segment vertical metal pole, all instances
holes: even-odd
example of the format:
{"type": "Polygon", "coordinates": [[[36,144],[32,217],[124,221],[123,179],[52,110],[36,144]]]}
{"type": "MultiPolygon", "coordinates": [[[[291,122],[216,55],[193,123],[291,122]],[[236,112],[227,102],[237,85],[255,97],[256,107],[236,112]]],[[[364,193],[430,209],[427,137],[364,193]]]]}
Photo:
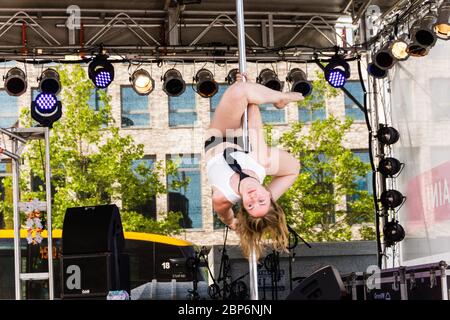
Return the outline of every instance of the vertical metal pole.
{"type": "Polygon", "coordinates": [[[47,126],[44,133],[45,139],[45,168],[46,200],[47,206],[46,210],[47,218],[47,236],[48,258],[48,271],[49,299],[54,301],[54,294],[53,261],[52,226],[52,221],[51,198],[51,177],[50,154],[50,138],[49,140],[50,131],[47,126]]]}
{"type": "MultiPolygon", "coordinates": [[[[20,227],[21,229],[19,210],[20,191],[19,184],[19,170],[20,160],[12,158],[12,162],[13,196],[13,212],[14,234],[14,258],[15,274],[14,272],[15,280],[15,296],[16,300],[21,300],[21,282],[20,278],[21,268],[21,246],[20,227]]],[[[12,152],[16,154],[18,147],[18,140],[13,138],[12,148],[12,152]]]]}
{"type": "MultiPolygon", "coordinates": [[[[236,0],[236,20],[238,32],[239,60],[239,69],[241,73],[246,72],[246,53],[245,38],[244,21],[244,17],[243,0],[236,0]]],[[[249,266],[250,288],[250,300],[258,300],[258,287],[257,268],[256,253],[254,249],[252,249],[249,258],[249,266]]],[[[243,116],[243,130],[244,150],[249,152],[248,120],[248,115],[246,109],[243,116]]],[[[242,79],[245,81],[245,78],[242,79]]]]}

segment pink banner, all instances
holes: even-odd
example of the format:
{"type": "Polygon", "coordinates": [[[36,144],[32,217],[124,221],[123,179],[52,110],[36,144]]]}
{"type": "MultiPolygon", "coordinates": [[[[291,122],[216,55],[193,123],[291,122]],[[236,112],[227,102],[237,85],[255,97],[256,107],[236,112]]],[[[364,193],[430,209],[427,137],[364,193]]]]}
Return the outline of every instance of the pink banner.
{"type": "Polygon", "coordinates": [[[447,162],[417,176],[410,180],[407,185],[406,196],[406,213],[404,216],[405,223],[414,226],[423,225],[424,223],[428,225],[432,223],[450,220],[450,195],[448,183],[450,180],[450,161],[447,162]]]}

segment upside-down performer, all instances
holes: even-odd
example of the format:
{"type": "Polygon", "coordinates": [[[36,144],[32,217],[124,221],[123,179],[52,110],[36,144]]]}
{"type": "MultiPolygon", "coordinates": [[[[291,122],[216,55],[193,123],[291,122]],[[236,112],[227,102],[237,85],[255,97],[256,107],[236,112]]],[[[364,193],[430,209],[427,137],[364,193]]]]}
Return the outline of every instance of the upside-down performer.
{"type": "Polygon", "coordinates": [[[206,136],[205,147],[205,152],[208,180],[212,188],[213,207],[221,221],[233,230],[237,232],[244,255],[249,258],[251,249],[255,248],[256,258],[260,257],[263,249],[261,243],[263,235],[267,234],[271,237],[275,249],[281,251],[288,246],[288,232],[284,212],[275,201],[296,181],[300,168],[299,161],[286,151],[269,146],[265,143],[262,119],[258,105],[269,103],[280,109],[284,108],[288,103],[301,100],[303,96],[296,92],[279,92],[256,83],[242,82],[242,75],[238,74],[237,79],[224,93],[217,107],[206,136]],[[249,152],[244,152],[242,134],[242,118],[247,108],[249,152]],[[273,176],[272,181],[266,186],[262,185],[266,176],[273,176]],[[240,209],[235,218],[232,208],[236,204],[240,204],[240,209]]]}

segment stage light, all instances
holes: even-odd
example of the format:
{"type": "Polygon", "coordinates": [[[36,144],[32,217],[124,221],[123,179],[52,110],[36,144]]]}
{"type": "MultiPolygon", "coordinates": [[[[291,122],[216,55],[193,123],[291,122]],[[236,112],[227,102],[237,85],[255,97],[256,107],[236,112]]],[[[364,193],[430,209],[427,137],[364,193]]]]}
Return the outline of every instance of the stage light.
{"type": "Polygon", "coordinates": [[[381,202],[384,207],[392,209],[397,207],[400,206],[403,202],[404,197],[403,196],[399,191],[395,190],[386,190],[381,194],[380,199],[381,202]]]}
{"type": "Polygon", "coordinates": [[[399,160],[391,157],[388,157],[381,160],[380,161],[378,167],[378,171],[384,175],[385,176],[391,177],[400,172],[401,168],[401,164],[399,160]]]}
{"type": "Polygon", "coordinates": [[[131,75],[130,80],[131,83],[135,92],[139,94],[140,95],[147,95],[151,93],[154,89],[154,80],[146,70],[142,69],[138,69],[131,75]]]}
{"type": "Polygon", "coordinates": [[[386,77],[387,75],[387,70],[386,70],[381,69],[373,63],[369,63],[368,68],[368,73],[373,77],[381,79],[386,77]]]}
{"type": "Polygon", "coordinates": [[[256,80],[258,84],[259,83],[271,89],[278,91],[282,91],[282,84],[275,72],[271,69],[265,68],[259,74],[256,80]]]}
{"type": "Polygon", "coordinates": [[[27,81],[26,76],[23,70],[19,69],[21,68],[13,67],[15,68],[10,69],[4,77],[4,86],[7,93],[12,96],[19,96],[23,94],[26,90],[27,88],[27,81]]]}
{"type": "Polygon", "coordinates": [[[32,118],[45,127],[50,127],[51,129],[53,123],[61,118],[62,113],[62,109],[61,102],[58,101],[56,95],[51,93],[46,93],[44,92],[37,95],[31,105],[31,114],[32,118]]]}
{"type": "Polygon", "coordinates": [[[407,51],[410,55],[415,56],[421,57],[427,55],[431,47],[433,47],[436,42],[437,37],[434,31],[434,26],[437,19],[435,15],[431,13],[429,13],[422,18],[422,19],[415,22],[412,26],[410,31],[411,37],[411,42],[408,46],[407,51]]]}
{"type": "Polygon", "coordinates": [[[392,55],[395,59],[399,61],[403,61],[409,58],[409,54],[407,51],[408,46],[408,42],[406,41],[405,37],[402,36],[391,43],[389,49],[392,55]]]}
{"type": "Polygon", "coordinates": [[[383,233],[386,244],[388,246],[394,245],[396,243],[402,241],[405,237],[405,232],[403,227],[397,221],[393,219],[393,220],[385,224],[383,228],[383,233]]]}
{"type": "Polygon", "coordinates": [[[304,71],[298,68],[293,68],[288,74],[285,80],[291,83],[291,91],[300,93],[304,96],[307,96],[311,94],[312,90],[312,86],[311,82],[307,81],[306,75],[304,71]]]}
{"type": "Polygon", "coordinates": [[[211,71],[210,71],[206,69],[200,69],[196,74],[195,78],[194,76],[194,81],[197,83],[196,86],[197,93],[202,97],[207,98],[209,98],[215,95],[218,91],[218,85],[216,81],[214,80],[214,76],[211,71]]]}
{"type": "Polygon", "coordinates": [[[230,85],[232,85],[236,80],[236,76],[238,72],[239,72],[237,68],[236,68],[229,70],[227,77],[226,76],[225,81],[230,85]]]}
{"type": "Polygon", "coordinates": [[[434,32],[433,33],[434,26],[437,20],[436,15],[430,12],[426,15],[420,21],[419,27],[415,30],[414,35],[415,40],[421,45],[425,47],[430,48],[435,44],[437,38],[434,32]]]}
{"type": "Polygon", "coordinates": [[[174,69],[170,69],[165,72],[165,73],[162,79],[164,81],[163,85],[163,89],[166,93],[167,95],[172,96],[178,96],[182,94],[185,90],[186,86],[185,82],[182,77],[181,73],[178,70],[174,69]]]}
{"type": "Polygon", "coordinates": [[[383,126],[377,132],[377,137],[380,142],[386,145],[390,145],[396,143],[399,139],[400,136],[398,131],[394,128],[393,127],[383,126]]]}
{"type": "Polygon", "coordinates": [[[438,15],[437,20],[434,26],[434,30],[437,37],[444,40],[449,40],[450,38],[450,0],[445,0],[441,5],[438,10],[438,15]]]}
{"type": "Polygon", "coordinates": [[[96,87],[102,89],[107,88],[111,84],[114,79],[114,68],[111,63],[107,61],[107,56],[103,55],[97,55],[92,61],[89,65],[88,69],[88,73],[89,77],[96,87]]]}
{"type": "Polygon", "coordinates": [[[374,53],[372,57],[372,61],[381,69],[386,70],[392,68],[396,61],[396,60],[392,54],[390,49],[388,45],[384,45],[381,49],[374,53]]]}
{"type": "Polygon", "coordinates": [[[38,80],[39,82],[39,91],[45,93],[51,93],[55,95],[59,93],[61,89],[61,85],[60,81],[59,74],[56,70],[52,69],[48,69],[44,70],[38,80]]]}
{"type": "Polygon", "coordinates": [[[336,55],[332,57],[330,62],[326,65],[324,70],[325,78],[330,85],[336,88],[344,87],[346,81],[350,76],[350,68],[349,64],[345,61],[343,57],[336,54],[336,55]]]}

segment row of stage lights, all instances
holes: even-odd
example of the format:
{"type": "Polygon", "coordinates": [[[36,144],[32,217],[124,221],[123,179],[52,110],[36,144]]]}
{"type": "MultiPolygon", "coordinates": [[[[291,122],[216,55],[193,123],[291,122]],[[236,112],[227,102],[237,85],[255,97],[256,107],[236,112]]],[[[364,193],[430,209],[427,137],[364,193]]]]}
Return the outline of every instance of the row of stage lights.
{"type": "Polygon", "coordinates": [[[450,0],[445,0],[441,5],[436,12],[431,10],[422,18],[416,21],[412,24],[408,34],[402,34],[396,38],[381,45],[379,50],[375,51],[372,57],[372,61],[368,66],[368,71],[374,78],[384,78],[387,74],[387,70],[391,69],[397,61],[403,61],[407,59],[411,56],[416,57],[422,57],[427,55],[438,39],[446,40],[450,40],[450,0]]]}
{"type": "MultiPolygon", "coordinates": [[[[386,245],[387,247],[394,245],[394,244],[403,240],[405,236],[405,230],[398,222],[394,216],[391,221],[388,221],[383,228],[383,233],[386,245]]],[[[383,207],[384,214],[387,215],[389,210],[395,211],[394,210],[402,205],[405,199],[403,195],[400,191],[393,189],[386,190],[383,190],[380,196],[380,201],[383,207]]],[[[398,159],[391,157],[384,157],[384,154],[378,165],[378,172],[382,173],[383,179],[390,178],[396,178],[402,169],[403,165],[398,159]]],[[[384,125],[380,125],[376,135],[382,148],[394,144],[399,140],[400,134],[395,128],[384,125]]]]}
{"type": "MultiPolygon", "coordinates": [[[[114,79],[114,68],[105,55],[95,57],[88,67],[88,75],[96,88],[103,89],[107,88],[114,79]]],[[[342,87],[350,76],[350,67],[343,57],[336,54],[331,59],[324,69],[325,78],[332,86],[337,88],[342,87]]],[[[201,96],[207,98],[213,97],[218,91],[219,86],[214,77],[213,73],[207,69],[201,68],[196,74],[192,81],[196,84],[196,92],[201,96]]],[[[19,68],[16,67],[9,70],[4,79],[4,85],[8,94],[14,96],[20,96],[27,90],[27,81],[25,73],[19,68]]],[[[173,68],[166,71],[161,78],[163,82],[163,90],[170,96],[179,96],[186,90],[186,84],[180,71],[173,68]]],[[[129,78],[131,84],[135,91],[140,95],[148,95],[155,89],[155,81],[146,69],[137,69],[129,78]]],[[[285,79],[290,85],[292,91],[301,93],[306,96],[312,93],[312,83],[308,80],[304,71],[299,68],[292,68],[285,79]]],[[[59,76],[56,70],[50,68],[43,71],[38,79],[40,92],[57,95],[61,88],[59,76]]],[[[278,91],[283,91],[283,84],[274,70],[266,68],[261,71],[256,79],[256,82],[278,91]]],[[[229,71],[225,81],[230,85],[235,82],[238,69],[233,69],[229,71]]]]}
{"type": "MultiPolygon", "coordinates": [[[[56,70],[49,68],[42,72],[38,80],[38,94],[32,103],[32,117],[42,125],[49,127],[61,117],[61,105],[56,96],[62,90],[59,75],[56,70]]],[[[107,56],[99,54],[93,58],[88,67],[88,76],[97,89],[105,89],[114,81],[114,68],[107,56]]],[[[332,87],[339,88],[345,85],[346,81],[350,76],[350,68],[344,57],[336,53],[324,68],[325,78],[332,87]]],[[[213,73],[209,69],[202,68],[196,74],[192,81],[196,84],[195,90],[201,97],[211,98],[218,92],[219,84],[215,81],[213,73]]],[[[12,96],[21,96],[27,89],[27,81],[25,72],[21,68],[14,67],[8,71],[4,78],[4,86],[7,93],[12,96]]],[[[176,97],[181,95],[186,90],[186,83],[183,79],[181,72],[173,68],[166,71],[161,78],[163,82],[163,89],[168,96],[176,97]]],[[[140,95],[148,95],[155,89],[155,82],[148,71],[141,68],[131,74],[129,79],[134,91],[140,95]]],[[[285,79],[290,85],[290,90],[301,93],[304,97],[310,95],[313,88],[304,71],[299,68],[292,68],[285,79]]],[[[258,75],[256,82],[277,91],[283,91],[283,83],[278,77],[275,71],[265,67],[258,75]]],[[[238,69],[235,68],[229,71],[225,81],[230,85],[235,82],[238,69]]]]}

